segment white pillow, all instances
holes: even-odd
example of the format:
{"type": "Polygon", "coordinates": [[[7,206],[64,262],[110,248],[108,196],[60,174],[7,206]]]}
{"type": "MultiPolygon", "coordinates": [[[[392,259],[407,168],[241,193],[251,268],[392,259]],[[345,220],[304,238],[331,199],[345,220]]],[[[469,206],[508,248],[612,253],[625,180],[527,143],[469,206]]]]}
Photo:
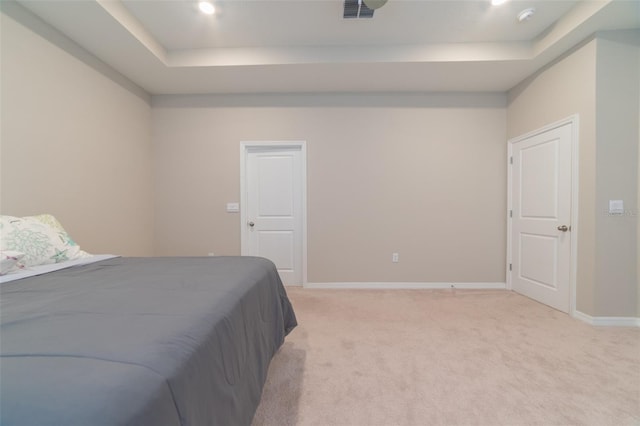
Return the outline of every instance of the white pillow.
{"type": "Polygon", "coordinates": [[[20,218],[11,216],[0,216],[0,250],[10,250],[25,253],[21,261],[26,267],[63,262],[89,256],[68,236],[62,227],[58,229],[42,222],[35,217],[20,218]]]}
{"type": "Polygon", "coordinates": [[[16,251],[8,251],[0,251],[0,275],[4,275],[8,273],[16,271],[24,268],[24,264],[19,261],[24,257],[24,253],[16,251]]]}

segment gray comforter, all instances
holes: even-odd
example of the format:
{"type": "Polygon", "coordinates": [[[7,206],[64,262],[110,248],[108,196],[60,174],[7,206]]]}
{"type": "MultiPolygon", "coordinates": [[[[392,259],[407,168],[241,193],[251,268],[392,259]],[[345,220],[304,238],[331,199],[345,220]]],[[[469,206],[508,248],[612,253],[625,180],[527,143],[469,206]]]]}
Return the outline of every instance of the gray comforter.
{"type": "Polygon", "coordinates": [[[242,257],[209,258],[117,258],[2,284],[0,291],[0,417],[2,425],[77,425],[88,426],[111,425],[249,425],[258,404],[270,361],[288,333],[296,326],[296,319],[274,265],[266,259],[242,257]]]}

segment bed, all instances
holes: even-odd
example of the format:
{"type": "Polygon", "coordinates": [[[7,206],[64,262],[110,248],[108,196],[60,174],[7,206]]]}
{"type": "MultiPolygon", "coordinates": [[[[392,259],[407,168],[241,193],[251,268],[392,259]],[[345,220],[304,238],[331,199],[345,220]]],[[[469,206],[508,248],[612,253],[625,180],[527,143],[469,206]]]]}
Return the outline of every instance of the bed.
{"type": "Polygon", "coordinates": [[[270,361],[288,334],[297,324],[294,312],[273,263],[265,259],[249,257],[155,258],[127,258],[118,257],[66,268],[41,275],[2,283],[0,289],[0,424],[5,425],[168,425],[249,425],[258,406],[270,361]]]}

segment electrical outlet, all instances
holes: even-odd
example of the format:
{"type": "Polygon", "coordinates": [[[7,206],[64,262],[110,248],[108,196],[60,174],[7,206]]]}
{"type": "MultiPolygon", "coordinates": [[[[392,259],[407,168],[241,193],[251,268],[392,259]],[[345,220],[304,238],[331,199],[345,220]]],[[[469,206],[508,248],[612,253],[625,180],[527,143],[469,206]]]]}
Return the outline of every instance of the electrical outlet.
{"type": "Polygon", "coordinates": [[[210,252],[209,251],[208,256],[214,256],[216,255],[212,252],[210,252]]]}
{"type": "Polygon", "coordinates": [[[395,263],[399,262],[399,253],[392,253],[392,262],[395,263]]]}

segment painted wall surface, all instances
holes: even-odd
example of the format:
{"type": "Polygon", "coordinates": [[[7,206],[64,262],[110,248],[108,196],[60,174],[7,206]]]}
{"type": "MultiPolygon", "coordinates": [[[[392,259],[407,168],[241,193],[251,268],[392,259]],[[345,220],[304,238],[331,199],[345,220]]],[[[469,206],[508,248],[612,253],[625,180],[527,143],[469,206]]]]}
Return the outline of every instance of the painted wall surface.
{"type": "Polygon", "coordinates": [[[595,233],[596,211],[595,200],[596,166],[596,123],[595,119],[596,107],[596,41],[592,40],[557,62],[532,76],[510,91],[508,97],[507,120],[507,130],[508,138],[513,138],[575,114],[579,114],[579,213],[578,236],[576,306],[579,311],[593,315],[595,306],[595,266],[596,246],[595,233]]]}
{"type": "Polygon", "coordinates": [[[153,98],[152,119],[155,171],[155,251],[157,255],[205,255],[210,252],[229,255],[240,254],[240,215],[225,212],[225,203],[240,201],[239,187],[240,141],[307,141],[308,158],[308,282],[504,282],[506,199],[506,116],[504,95],[355,95],[239,96],[161,96],[153,98]],[[400,263],[391,263],[392,251],[400,253],[400,263]]]}
{"type": "Polygon", "coordinates": [[[637,53],[640,48],[640,32],[635,32],[637,39],[628,38],[633,32],[603,33],[597,40],[596,93],[597,182],[596,193],[597,214],[596,219],[596,279],[597,283],[595,315],[600,316],[636,316],[637,284],[637,231],[638,217],[634,208],[637,204],[638,159],[638,137],[639,133],[638,110],[638,98],[640,91],[640,66],[637,53]],[[608,215],[609,200],[623,200],[625,204],[625,213],[621,215],[608,215]]]}
{"type": "Polygon", "coordinates": [[[149,99],[133,93],[70,53],[81,49],[42,23],[18,11],[10,16],[3,11],[1,18],[1,80],[0,213],[17,216],[45,213],[54,214],[84,250],[94,253],[112,253],[126,255],[152,255],[152,204],[150,118],[149,99]],[[22,20],[36,29],[24,27],[22,20]],[[59,41],[66,50],[51,41],[59,41]]]}

